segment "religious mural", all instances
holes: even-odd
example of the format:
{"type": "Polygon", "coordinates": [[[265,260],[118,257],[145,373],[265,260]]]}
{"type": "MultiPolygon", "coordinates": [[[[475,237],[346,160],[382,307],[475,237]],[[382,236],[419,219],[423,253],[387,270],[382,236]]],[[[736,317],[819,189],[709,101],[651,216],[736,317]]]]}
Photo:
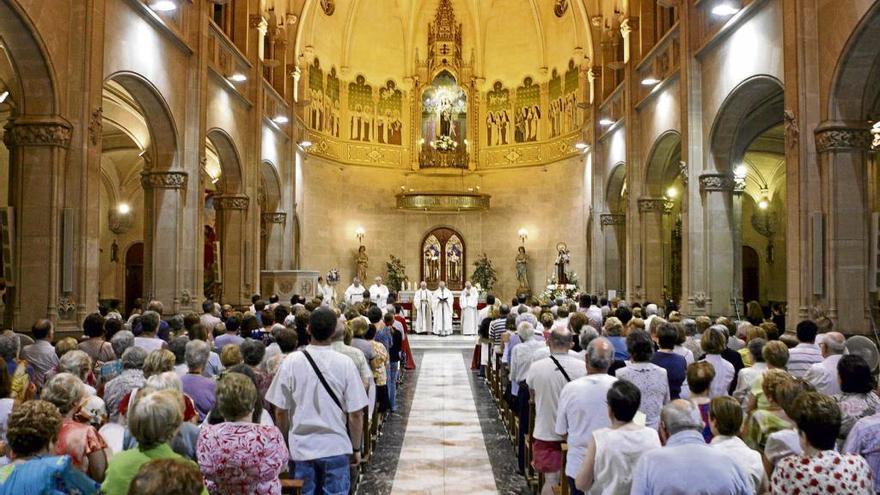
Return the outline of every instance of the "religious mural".
{"type": "Polygon", "coordinates": [[[548,115],[550,127],[550,137],[554,138],[572,132],[580,127],[580,114],[577,97],[579,85],[579,72],[572,59],[563,78],[556,69],[553,69],[551,79],[548,84],[549,104],[548,115]]]}
{"type": "Polygon", "coordinates": [[[334,137],[339,137],[340,101],[340,89],[335,67],[331,68],[330,73],[325,77],[317,57],[309,68],[308,81],[309,105],[306,124],[313,129],[334,137]]]}
{"type": "Polygon", "coordinates": [[[525,77],[523,84],[516,89],[516,93],[514,109],[515,114],[514,139],[516,143],[534,142],[538,140],[539,130],[541,118],[540,85],[534,83],[532,77],[525,77]]]}
{"type": "Polygon", "coordinates": [[[402,144],[402,130],[403,126],[402,122],[403,96],[393,80],[388,80],[383,88],[379,88],[379,98],[377,106],[377,114],[376,118],[377,126],[376,133],[378,142],[384,144],[393,144],[398,145],[402,144]]]}
{"type": "Polygon", "coordinates": [[[467,119],[467,97],[453,75],[447,71],[442,71],[434,79],[432,84],[422,93],[422,101],[421,124],[423,144],[439,151],[453,151],[459,148],[464,149],[464,141],[467,135],[466,123],[467,119]]]}
{"type": "Polygon", "coordinates": [[[373,89],[371,85],[367,84],[364,75],[358,75],[355,81],[348,85],[349,139],[356,141],[370,142],[376,139],[373,133],[373,128],[375,120],[375,105],[373,99],[373,89]]]}
{"type": "Polygon", "coordinates": [[[496,81],[493,86],[493,89],[487,93],[486,102],[487,107],[486,126],[486,146],[508,145],[511,141],[509,135],[511,131],[510,106],[510,91],[504,87],[500,81],[496,81]]]}

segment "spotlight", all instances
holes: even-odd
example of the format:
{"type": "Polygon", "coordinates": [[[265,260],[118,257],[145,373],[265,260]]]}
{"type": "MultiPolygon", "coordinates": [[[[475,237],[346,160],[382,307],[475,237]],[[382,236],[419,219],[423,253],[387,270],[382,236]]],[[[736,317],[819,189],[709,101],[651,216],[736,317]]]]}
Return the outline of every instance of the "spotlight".
{"type": "Polygon", "coordinates": [[[233,82],[243,82],[247,80],[247,76],[245,74],[238,72],[231,74],[228,79],[233,82]]]}
{"type": "Polygon", "coordinates": [[[766,198],[762,198],[758,203],[758,205],[757,205],[759,209],[764,210],[768,208],[769,207],[769,203],[767,199],[766,198]]]}
{"type": "Polygon", "coordinates": [[[2,91],[4,92],[0,92],[0,103],[1,103],[5,102],[9,95],[9,91],[7,90],[2,91]]]}
{"type": "Polygon", "coordinates": [[[275,123],[280,124],[285,124],[289,122],[289,118],[283,115],[278,115],[272,119],[275,123]]]}
{"type": "Polygon", "coordinates": [[[678,191],[674,186],[673,188],[672,186],[668,188],[666,192],[666,196],[671,199],[675,199],[678,195],[678,191]]]}
{"type": "Polygon", "coordinates": [[[612,120],[607,118],[603,118],[599,120],[599,124],[603,126],[610,126],[614,124],[616,122],[612,120]]]}
{"type": "Polygon", "coordinates": [[[307,140],[304,140],[299,143],[300,148],[307,149],[311,147],[313,143],[311,141],[307,140]]]}
{"type": "Polygon", "coordinates": [[[584,150],[588,148],[588,146],[587,144],[582,142],[579,142],[575,144],[574,147],[579,150],[584,150]]]}
{"type": "Polygon", "coordinates": [[[653,86],[659,83],[661,81],[655,77],[649,76],[642,79],[641,84],[645,86],[653,86]]]}
{"type": "Polygon", "coordinates": [[[117,205],[117,210],[119,213],[124,215],[130,213],[131,209],[130,205],[126,203],[121,203],[117,205]]]}
{"type": "Polygon", "coordinates": [[[150,8],[155,11],[160,12],[167,12],[176,10],[178,6],[173,0],[156,0],[150,4],[150,8]]]}
{"type": "Polygon", "coordinates": [[[728,17],[733,15],[740,11],[740,7],[731,2],[725,1],[713,7],[711,11],[713,15],[721,17],[728,17]]]}
{"type": "Polygon", "coordinates": [[[734,170],[734,176],[741,179],[746,177],[747,173],[747,168],[745,164],[741,164],[737,166],[736,166],[734,170]]]}

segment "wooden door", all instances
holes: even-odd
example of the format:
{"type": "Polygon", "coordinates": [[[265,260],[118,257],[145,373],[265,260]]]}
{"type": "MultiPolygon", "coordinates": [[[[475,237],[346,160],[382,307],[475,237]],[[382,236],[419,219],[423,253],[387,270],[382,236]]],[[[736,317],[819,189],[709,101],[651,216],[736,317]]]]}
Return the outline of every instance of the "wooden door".
{"type": "Polygon", "coordinates": [[[742,248],[742,280],[743,302],[746,303],[753,300],[760,301],[760,262],[759,257],[755,249],[749,246],[744,245],[742,248]]]}
{"type": "Polygon", "coordinates": [[[466,250],[463,238],[457,231],[446,227],[441,227],[428,232],[421,243],[421,279],[427,283],[430,290],[437,289],[439,281],[445,281],[447,286],[451,290],[462,290],[467,276],[466,250]]]}
{"type": "Polygon", "coordinates": [[[136,299],[143,297],[143,243],[139,242],[131,245],[128,249],[125,255],[125,306],[126,314],[130,314],[132,308],[136,299]]]}

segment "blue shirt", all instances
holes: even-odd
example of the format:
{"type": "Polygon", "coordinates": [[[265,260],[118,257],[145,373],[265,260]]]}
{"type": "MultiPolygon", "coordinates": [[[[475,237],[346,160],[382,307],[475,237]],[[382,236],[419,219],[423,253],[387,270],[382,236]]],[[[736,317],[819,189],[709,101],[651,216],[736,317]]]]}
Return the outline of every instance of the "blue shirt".
{"type": "Polygon", "coordinates": [[[393,336],[389,327],[384,327],[378,331],[375,336],[375,341],[376,341],[384,345],[387,351],[391,352],[390,351],[393,345],[393,336]]]}
{"type": "Polygon", "coordinates": [[[671,436],[664,447],[644,453],[639,460],[633,473],[633,481],[631,493],[642,495],[684,494],[693,495],[745,495],[753,493],[751,482],[747,474],[722,451],[707,445],[701,433],[695,430],[685,430],[671,436]]]}
{"type": "Polygon", "coordinates": [[[624,361],[628,360],[630,356],[629,355],[626,344],[626,338],[621,336],[610,336],[606,338],[611,342],[613,346],[615,351],[614,355],[614,359],[624,361]]]}
{"type": "Polygon", "coordinates": [[[681,387],[686,377],[686,373],[687,363],[684,357],[678,354],[670,352],[656,352],[653,356],[651,363],[666,369],[670,393],[670,399],[673,400],[680,398],[681,387]]]}
{"type": "Polygon", "coordinates": [[[23,463],[7,465],[0,469],[0,495],[59,495],[73,493],[87,495],[93,495],[99,493],[100,485],[92,480],[82,472],[72,466],[70,456],[65,456],[37,457],[23,463]]]}

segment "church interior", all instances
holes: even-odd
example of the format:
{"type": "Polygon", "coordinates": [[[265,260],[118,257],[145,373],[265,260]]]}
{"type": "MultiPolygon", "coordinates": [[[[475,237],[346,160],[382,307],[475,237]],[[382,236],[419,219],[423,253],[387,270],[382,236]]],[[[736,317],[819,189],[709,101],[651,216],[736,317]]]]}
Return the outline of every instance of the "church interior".
{"type": "MultiPolygon", "coordinates": [[[[504,402],[504,378],[490,374],[487,382],[469,371],[482,309],[511,302],[547,309],[593,294],[608,304],[658,305],[660,315],[745,321],[755,306],[792,336],[802,320],[822,321],[843,334],[877,342],[880,313],[880,1],[859,0],[0,0],[0,282],[2,330],[30,335],[43,319],[51,323],[55,340],[81,337],[89,314],[139,314],[150,301],[160,301],[162,318],[203,312],[204,301],[247,314],[260,299],[289,308],[319,295],[336,310],[373,298],[371,284],[388,285],[380,302],[399,305],[419,371],[400,371],[400,412],[387,418],[382,435],[368,421],[366,435],[381,453],[362,468],[360,493],[532,493],[546,478],[516,466],[518,417],[504,402]],[[433,294],[434,328],[414,333],[421,283],[433,294]],[[438,319],[435,292],[442,282],[452,295],[450,326],[438,319]],[[432,429],[457,440],[429,451],[422,448],[432,429]],[[442,410],[440,426],[429,418],[442,410]]],[[[554,493],[577,493],[562,480],[554,493]]]]}

